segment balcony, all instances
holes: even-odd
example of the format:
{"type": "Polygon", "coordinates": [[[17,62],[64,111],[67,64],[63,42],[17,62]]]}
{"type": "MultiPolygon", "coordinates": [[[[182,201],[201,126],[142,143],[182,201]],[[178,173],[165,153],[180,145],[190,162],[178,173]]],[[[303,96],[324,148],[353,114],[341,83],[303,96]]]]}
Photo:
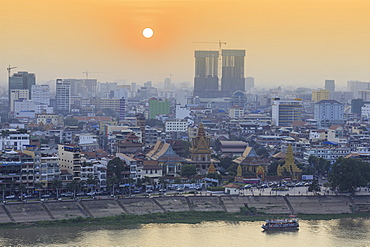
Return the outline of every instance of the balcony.
{"type": "Polygon", "coordinates": [[[73,171],[76,172],[80,172],[81,171],[81,167],[73,167],[73,171]]]}

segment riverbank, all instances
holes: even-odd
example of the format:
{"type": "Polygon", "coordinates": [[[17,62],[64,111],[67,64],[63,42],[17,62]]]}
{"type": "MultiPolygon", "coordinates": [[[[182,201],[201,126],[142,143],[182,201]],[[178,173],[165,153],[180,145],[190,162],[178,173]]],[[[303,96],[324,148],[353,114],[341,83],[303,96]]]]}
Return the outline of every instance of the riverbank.
{"type": "MultiPolygon", "coordinates": [[[[221,211],[211,212],[203,212],[192,211],[188,212],[175,212],[159,213],[140,215],[129,215],[123,214],[115,216],[96,218],[87,218],[79,217],[65,220],[45,221],[18,223],[6,223],[0,224],[0,229],[15,229],[32,228],[36,227],[40,228],[57,227],[102,227],[107,228],[111,227],[136,228],[143,224],[158,223],[174,223],[195,224],[203,222],[221,221],[232,222],[239,222],[248,221],[252,222],[257,221],[264,221],[270,218],[284,218],[289,216],[287,215],[256,215],[252,216],[241,213],[229,213],[221,211]]],[[[359,213],[357,214],[332,214],[328,215],[318,214],[300,214],[296,216],[302,220],[328,220],[350,218],[362,218],[369,219],[370,215],[367,213],[359,213]]]]}
{"type": "Polygon", "coordinates": [[[138,223],[138,224],[150,222],[154,220],[159,223],[198,223],[205,220],[219,220],[238,221],[246,217],[250,220],[265,220],[266,216],[285,216],[293,214],[305,216],[320,215],[319,220],[326,215],[331,216],[323,219],[332,218],[336,215],[365,215],[370,213],[370,196],[232,196],[228,195],[214,196],[175,196],[140,198],[128,198],[77,200],[61,201],[7,203],[0,205],[0,223],[12,225],[16,224],[31,225],[35,222],[45,222],[49,224],[68,222],[74,223],[83,222],[98,222],[103,219],[114,222],[124,219],[127,224],[138,223]],[[254,219],[251,215],[260,215],[259,219],[254,219]]]}

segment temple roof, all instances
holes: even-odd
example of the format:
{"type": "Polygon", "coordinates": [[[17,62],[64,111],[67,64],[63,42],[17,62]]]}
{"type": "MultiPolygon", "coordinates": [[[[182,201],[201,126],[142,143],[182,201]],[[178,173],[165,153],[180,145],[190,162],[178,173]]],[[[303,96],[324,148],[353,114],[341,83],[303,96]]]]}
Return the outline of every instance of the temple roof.
{"type": "Polygon", "coordinates": [[[170,144],[162,142],[163,141],[157,141],[154,147],[151,151],[146,154],[146,157],[150,159],[150,160],[163,161],[185,161],[185,160],[174,152],[170,144]]]}
{"type": "Polygon", "coordinates": [[[239,157],[233,160],[233,162],[234,162],[241,165],[256,165],[254,166],[261,165],[268,165],[269,163],[268,159],[262,159],[256,154],[255,150],[251,147],[246,147],[242,155],[242,156],[239,157]]]}

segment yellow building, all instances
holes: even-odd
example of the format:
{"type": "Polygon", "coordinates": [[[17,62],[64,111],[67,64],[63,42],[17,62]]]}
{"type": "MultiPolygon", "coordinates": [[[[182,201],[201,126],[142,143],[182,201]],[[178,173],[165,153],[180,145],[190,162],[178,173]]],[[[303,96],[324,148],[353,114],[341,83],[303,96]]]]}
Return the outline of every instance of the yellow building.
{"type": "Polygon", "coordinates": [[[318,91],[312,91],[312,100],[316,102],[318,102],[322,100],[329,100],[330,98],[330,91],[326,89],[322,89],[318,91]]]}

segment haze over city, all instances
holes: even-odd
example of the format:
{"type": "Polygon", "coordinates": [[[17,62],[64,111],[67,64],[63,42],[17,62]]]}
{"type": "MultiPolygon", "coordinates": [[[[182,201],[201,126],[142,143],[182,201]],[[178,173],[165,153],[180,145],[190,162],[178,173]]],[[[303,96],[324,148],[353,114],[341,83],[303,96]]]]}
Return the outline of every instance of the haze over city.
{"type": "Polygon", "coordinates": [[[330,0],[314,1],[296,0],[268,1],[264,0],[222,1],[152,1],[74,0],[56,1],[36,0],[32,1],[16,0],[2,0],[0,12],[0,35],[1,39],[0,54],[0,85],[7,85],[7,66],[16,66],[17,70],[35,73],[38,85],[59,78],[85,78],[83,71],[91,71],[89,78],[97,78],[99,82],[118,81],[129,84],[133,82],[141,84],[146,81],[161,82],[171,74],[173,83],[188,81],[193,85],[194,71],[194,50],[218,50],[217,41],[227,42],[223,49],[246,49],[245,76],[255,77],[255,87],[298,86],[323,87],[324,79],[335,79],[338,88],[345,87],[348,80],[370,81],[370,38],[368,10],[370,9],[370,2],[363,0],[348,0],[338,1],[330,0]],[[153,28],[154,36],[148,39],[142,36],[142,30],[147,27],[153,28]],[[215,42],[213,43],[194,43],[196,42],[215,42]]]}

